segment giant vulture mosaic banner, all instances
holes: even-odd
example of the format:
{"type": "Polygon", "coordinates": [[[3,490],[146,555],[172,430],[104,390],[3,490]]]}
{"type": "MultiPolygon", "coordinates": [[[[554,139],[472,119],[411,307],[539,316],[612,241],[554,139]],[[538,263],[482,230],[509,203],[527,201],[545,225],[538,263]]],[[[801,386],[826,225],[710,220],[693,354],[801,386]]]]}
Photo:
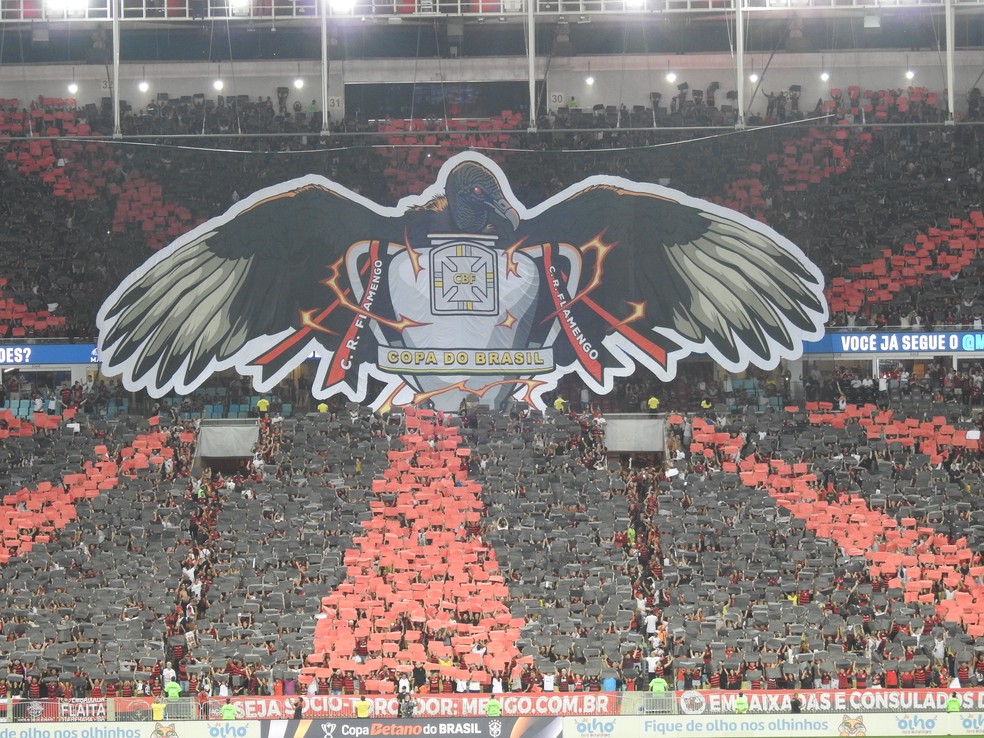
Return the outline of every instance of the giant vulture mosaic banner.
{"type": "Polygon", "coordinates": [[[500,166],[480,154],[462,153],[447,160],[432,187],[391,207],[383,207],[322,176],[306,176],[261,190],[184,235],[132,272],[102,305],[97,320],[103,373],[121,376],[125,387],[160,396],[172,390],[188,394],[215,372],[231,368],[251,377],[258,391],[271,388],[308,357],[318,357],[314,395],[322,399],[338,394],[379,407],[432,401],[439,409],[457,409],[463,397],[474,394],[495,406],[512,397],[539,406],[563,376],[576,372],[596,394],[611,391],[615,377],[630,375],[640,364],[664,380],[674,377],[678,360],[692,353],[705,353],[731,372],[753,365],[768,369],[801,354],[804,342],[820,338],[827,314],[822,275],[799,248],[768,227],[735,212],[664,187],[610,176],[592,176],[529,209],[517,200],[500,166]],[[371,376],[384,386],[368,398],[371,376]]]}

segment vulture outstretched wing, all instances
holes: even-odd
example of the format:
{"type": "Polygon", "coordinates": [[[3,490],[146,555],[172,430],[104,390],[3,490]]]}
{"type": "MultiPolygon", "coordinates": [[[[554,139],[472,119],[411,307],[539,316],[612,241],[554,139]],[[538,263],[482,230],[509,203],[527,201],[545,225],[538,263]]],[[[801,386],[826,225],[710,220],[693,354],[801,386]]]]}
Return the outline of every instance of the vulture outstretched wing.
{"type": "MultiPolygon", "coordinates": [[[[157,396],[175,387],[179,392],[191,391],[210,373],[253,360],[260,345],[269,345],[271,337],[288,338],[302,327],[304,311],[320,311],[338,298],[324,282],[352,243],[369,239],[402,239],[400,219],[383,216],[362,204],[352,192],[327,187],[322,178],[303,178],[259,192],[168,246],[126,278],[99,310],[100,356],[107,374],[121,374],[128,387],[145,387],[157,396]]],[[[319,320],[321,330],[311,331],[311,338],[328,351],[335,350],[352,312],[338,309],[319,320]]],[[[257,371],[267,380],[299,357],[294,350],[257,371]]]]}
{"type": "Polygon", "coordinates": [[[654,341],[670,355],[679,350],[707,353],[731,370],[741,370],[750,363],[767,368],[800,351],[803,340],[820,336],[827,314],[821,273],[795,246],[768,227],[735,213],[663,188],[642,191],[637,184],[605,178],[605,184],[582,183],[533,210],[516,234],[527,243],[567,243],[579,249],[582,257],[581,273],[594,273],[593,281],[570,290],[578,295],[567,304],[571,310],[594,313],[587,324],[604,315],[610,329],[629,341],[620,343],[638,356],[640,351],[665,367],[667,362],[641,346],[654,341]]]}
{"type": "Polygon", "coordinates": [[[104,373],[122,376],[126,386],[159,396],[172,389],[188,393],[213,373],[230,367],[252,376],[258,389],[267,389],[314,350],[322,356],[313,390],[321,398],[337,392],[362,400],[368,375],[386,382],[386,397],[414,400],[407,388],[422,388],[452,409],[459,405],[453,392],[528,390],[536,373],[539,396],[565,374],[576,370],[599,391],[610,390],[614,377],[630,374],[637,360],[665,378],[674,375],[676,360],[689,353],[706,353],[730,370],[775,366],[781,358],[798,356],[804,341],[820,336],[827,313],[821,273],[799,249],[771,229],[731,211],[664,188],[608,177],[592,177],[529,210],[517,201],[501,168],[479,154],[463,153],[446,162],[434,186],[392,208],[381,207],[319,176],[304,177],[259,192],[174,242],[126,278],[101,307],[97,320],[104,373]],[[475,286],[469,298],[446,299],[444,276],[475,286]],[[383,369],[378,348],[405,352],[383,369]],[[433,369],[440,381],[415,381],[433,369]]]}

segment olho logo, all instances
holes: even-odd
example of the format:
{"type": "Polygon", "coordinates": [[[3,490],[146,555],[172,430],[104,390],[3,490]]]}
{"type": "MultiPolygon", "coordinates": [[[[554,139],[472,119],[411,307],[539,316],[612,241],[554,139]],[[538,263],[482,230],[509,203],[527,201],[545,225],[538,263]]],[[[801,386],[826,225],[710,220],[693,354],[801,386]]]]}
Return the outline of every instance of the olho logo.
{"type": "Polygon", "coordinates": [[[615,725],[614,721],[604,721],[597,718],[589,720],[577,720],[575,724],[578,734],[584,736],[594,736],[601,737],[611,735],[615,729],[615,725]]]}

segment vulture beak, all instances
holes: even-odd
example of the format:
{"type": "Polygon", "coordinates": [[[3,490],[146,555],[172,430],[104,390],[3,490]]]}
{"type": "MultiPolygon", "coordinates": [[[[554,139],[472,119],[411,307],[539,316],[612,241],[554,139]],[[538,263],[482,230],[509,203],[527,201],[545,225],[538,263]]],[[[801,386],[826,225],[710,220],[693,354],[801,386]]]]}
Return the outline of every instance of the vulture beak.
{"type": "Polygon", "coordinates": [[[520,216],[516,209],[504,198],[500,197],[490,202],[489,205],[496,214],[506,219],[511,225],[513,229],[518,228],[520,221],[520,216]]]}

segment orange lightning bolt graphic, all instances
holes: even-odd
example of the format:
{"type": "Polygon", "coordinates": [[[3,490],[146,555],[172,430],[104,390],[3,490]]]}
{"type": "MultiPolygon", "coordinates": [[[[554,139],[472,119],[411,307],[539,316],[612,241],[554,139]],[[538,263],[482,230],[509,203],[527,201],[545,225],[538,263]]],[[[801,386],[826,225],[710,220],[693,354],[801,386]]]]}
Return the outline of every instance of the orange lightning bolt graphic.
{"type": "Polygon", "coordinates": [[[317,318],[311,317],[318,311],[314,310],[300,310],[301,325],[310,329],[316,331],[332,335],[338,335],[336,332],[322,326],[317,320],[322,319],[325,317],[323,312],[319,314],[317,318]]]}
{"type": "MultiPolygon", "coordinates": [[[[595,251],[597,253],[595,264],[590,282],[566,303],[565,308],[581,300],[602,284],[604,269],[604,260],[613,248],[617,245],[617,241],[607,244],[601,239],[605,232],[604,230],[579,248],[581,252],[595,251]]],[[[544,318],[543,323],[555,318],[560,313],[559,309],[544,318]]]]}
{"type": "Polygon", "coordinates": [[[392,402],[401,391],[406,387],[406,383],[400,383],[395,389],[378,408],[378,412],[382,413],[386,413],[391,411],[393,407],[392,402]]]}
{"type": "Polygon", "coordinates": [[[585,288],[577,293],[569,302],[576,302],[588,294],[601,285],[604,270],[603,265],[605,259],[612,249],[618,244],[617,240],[607,245],[602,239],[605,231],[603,230],[590,241],[580,247],[581,252],[596,251],[596,261],[591,280],[585,288]]]}
{"type": "Polygon", "coordinates": [[[523,244],[527,238],[523,238],[505,250],[506,262],[506,276],[514,276],[519,277],[519,269],[515,259],[515,255],[518,250],[523,244]]]}
{"type": "Polygon", "coordinates": [[[362,309],[359,305],[349,300],[339,282],[341,278],[341,272],[342,258],[331,265],[332,275],[321,282],[335,293],[341,307],[349,310],[354,313],[376,321],[381,324],[401,332],[408,328],[429,325],[428,323],[422,323],[405,317],[398,320],[392,320],[362,309]]]}
{"type": "Polygon", "coordinates": [[[496,324],[496,327],[503,327],[511,329],[516,324],[517,320],[509,311],[506,311],[506,315],[500,322],[496,324]]]}
{"type": "MultiPolygon", "coordinates": [[[[538,387],[547,383],[537,380],[507,379],[490,383],[480,388],[468,387],[463,380],[442,389],[414,394],[413,404],[417,404],[450,391],[457,390],[473,393],[481,398],[487,391],[496,386],[509,385],[524,385],[526,389],[523,402],[532,403],[532,392],[538,387]]],[[[392,399],[396,395],[391,395],[387,402],[392,399]]]]}
{"type": "Polygon", "coordinates": [[[406,251],[412,267],[415,279],[423,269],[420,263],[420,255],[410,245],[407,231],[405,230],[404,238],[405,237],[404,243],[399,247],[406,251]]]}
{"type": "Polygon", "coordinates": [[[627,301],[627,303],[632,309],[631,313],[623,320],[610,326],[614,329],[630,324],[645,317],[646,302],[635,302],[627,301]]]}

